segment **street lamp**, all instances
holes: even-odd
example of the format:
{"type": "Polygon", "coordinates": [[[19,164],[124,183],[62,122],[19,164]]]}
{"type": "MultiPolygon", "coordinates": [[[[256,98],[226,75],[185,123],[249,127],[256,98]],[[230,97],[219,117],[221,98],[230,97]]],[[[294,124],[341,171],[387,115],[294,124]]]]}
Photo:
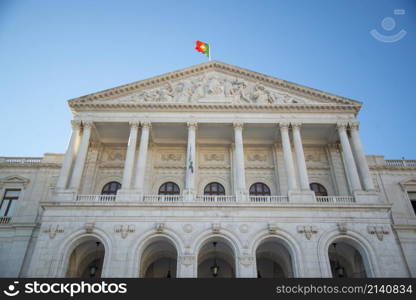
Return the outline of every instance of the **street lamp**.
{"type": "Polygon", "coordinates": [[[214,265],[210,267],[213,277],[217,277],[218,276],[219,268],[220,268],[218,264],[217,265],[216,256],[216,248],[217,242],[213,242],[214,250],[214,265]]]}

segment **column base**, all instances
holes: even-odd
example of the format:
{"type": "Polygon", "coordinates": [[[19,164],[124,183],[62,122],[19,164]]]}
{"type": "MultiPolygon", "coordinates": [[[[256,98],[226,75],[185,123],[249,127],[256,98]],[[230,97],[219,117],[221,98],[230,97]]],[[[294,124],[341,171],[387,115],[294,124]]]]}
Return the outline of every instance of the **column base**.
{"type": "Polygon", "coordinates": [[[354,191],[353,195],[354,195],[356,203],[371,204],[380,204],[381,202],[380,203],[379,193],[374,191],[367,191],[357,190],[359,191],[354,191]]]}
{"type": "Polygon", "coordinates": [[[316,202],[315,195],[313,191],[289,191],[288,194],[290,203],[314,203],[316,202]]]}
{"type": "Polygon", "coordinates": [[[55,189],[53,192],[53,197],[54,201],[76,201],[77,191],[73,189],[55,189]]]}
{"type": "Polygon", "coordinates": [[[143,201],[143,194],[141,190],[135,189],[119,189],[117,193],[117,201],[124,202],[134,202],[143,201]]]}

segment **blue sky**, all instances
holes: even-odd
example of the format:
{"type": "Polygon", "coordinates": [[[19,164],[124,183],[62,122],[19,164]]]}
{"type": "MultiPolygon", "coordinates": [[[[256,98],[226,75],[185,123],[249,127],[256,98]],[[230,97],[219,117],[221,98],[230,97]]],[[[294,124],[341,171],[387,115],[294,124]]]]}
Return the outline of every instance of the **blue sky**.
{"type": "Polygon", "coordinates": [[[361,122],[361,134],[366,154],[381,154],[389,158],[416,159],[415,91],[416,83],[416,1],[366,0],[204,1],[114,1],[92,0],[54,1],[38,0],[34,1],[0,0],[0,99],[1,103],[0,134],[0,156],[40,156],[47,152],[64,152],[69,138],[71,114],[65,100],[204,62],[205,57],[194,50],[195,40],[208,41],[212,46],[213,59],[365,102],[358,118],[361,122]],[[400,40],[394,43],[381,42],[369,34],[372,29],[389,36],[404,30],[408,33],[400,40]],[[405,14],[395,15],[394,9],[404,9],[405,14]]]}

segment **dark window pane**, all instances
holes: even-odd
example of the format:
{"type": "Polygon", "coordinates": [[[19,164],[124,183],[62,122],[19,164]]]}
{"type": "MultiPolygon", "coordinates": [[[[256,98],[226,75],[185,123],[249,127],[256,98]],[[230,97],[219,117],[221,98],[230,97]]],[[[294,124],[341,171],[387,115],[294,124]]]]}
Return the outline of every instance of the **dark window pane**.
{"type": "Polygon", "coordinates": [[[180,194],[180,190],[178,185],[176,183],[172,182],[166,182],[160,186],[158,194],[161,195],[178,195],[180,194]]]}
{"type": "Polygon", "coordinates": [[[250,195],[255,196],[259,195],[260,196],[270,196],[271,194],[269,187],[266,184],[262,183],[255,183],[250,187],[249,191],[250,195]]]}
{"type": "Polygon", "coordinates": [[[326,188],[322,185],[318,183],[311,183],[310,186],[311,190],[314,191],[316,196],[328,196],[328,194],[326,188]]]}
{"type": "Polygon", "coordinates": [[[225,190],[223,186],[219,183],[215,182],[211,183],[209,183],[204,189],[204,195],[225,195],[225,190]]]}
{"type": "Polygon", "coordinates": [[[116,195],[118,190],[121,188],[121,184],[118,182],[108,182],[103,188],[101,194],[104,195],[116,195]]]}

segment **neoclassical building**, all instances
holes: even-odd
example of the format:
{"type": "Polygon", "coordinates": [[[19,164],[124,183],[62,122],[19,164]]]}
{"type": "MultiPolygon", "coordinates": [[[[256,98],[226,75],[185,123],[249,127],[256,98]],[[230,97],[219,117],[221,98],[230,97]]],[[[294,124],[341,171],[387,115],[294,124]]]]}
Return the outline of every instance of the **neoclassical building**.
{"type": "Polygon", "coordinates": [[[387,160],[378,155],[365,155],[359,135],[359,125],[356,118],[363,103],[216,61],[212,61],[170,73],[69,100],[69,106],[73,114],[71,137],[65,154],[46,153],[43,157],[0,157],[0,276],[6,277],[247,277],[416,277],[416,160],[387,160]]]}

